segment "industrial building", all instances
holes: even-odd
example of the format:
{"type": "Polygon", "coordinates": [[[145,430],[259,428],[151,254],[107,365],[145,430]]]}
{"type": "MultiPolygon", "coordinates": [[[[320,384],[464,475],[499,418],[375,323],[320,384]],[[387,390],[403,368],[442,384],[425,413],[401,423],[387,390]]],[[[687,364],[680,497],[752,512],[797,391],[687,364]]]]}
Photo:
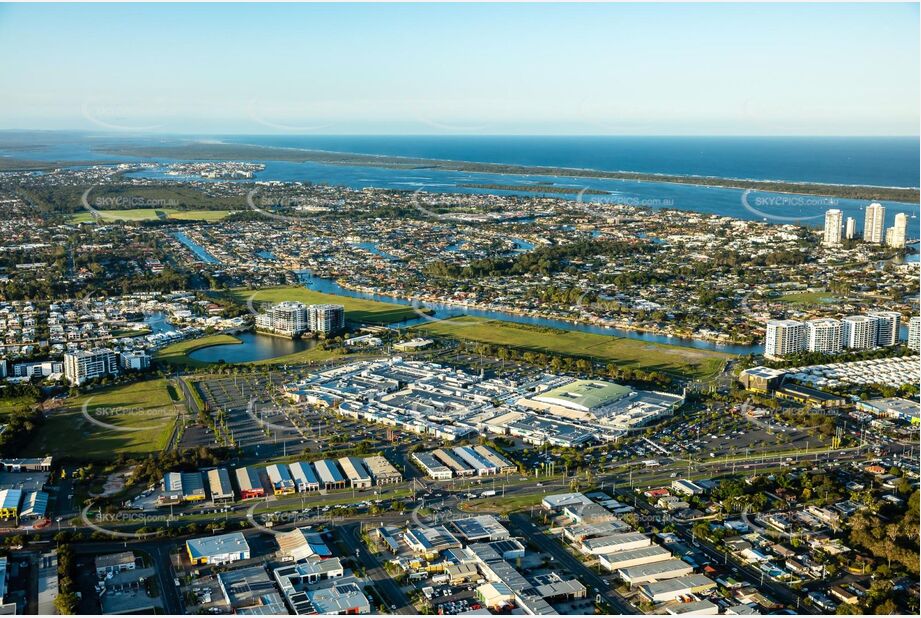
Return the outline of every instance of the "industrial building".
{"type": "Polygon", "coordinates": [[[346,486],[346,481],[333,460],[323,459],[314,463],[322,488],[326,490],[337,489],[344,489],[346,486]]]}
{"type": "Polygon", "coordinates": [[[639,589],[642,596],[654,603],[660,603],[674,600],[680,597],[707,592],[716,587],[716,582],[703,575],[695,574],[642,585],[639,589]]]}
{"type": "Polygon", "coordinates": [[[290,495],[296,493],[296,486],[294,481],[286,464],[273,464],[266,467],[266,471],[273,490],[274,495],[290,495]]]}
{"type": "Polygon", "coordinates": [[[689,575],[693,573],[693,568],[687,563],[681,560],[672,558],[665,560],[618,569],[617,574],[619,578],[632,586],[689,575]]]}
{"type": "Polygon", "coordinates": [[[626,533],[619,533],[602,537],[585,539],[581,544],[580,548],[584,553],[596,555],[605,554],[651,546],[651,539],[642,533],[632,532],[626,533]]]}
{"type": "Polygon", "coordinates": [[[234,614],[245,615],[284,615],[288,613],[283,598],[276,590],[264,567],[260,565],[221,572],[217,576],[217,581],[228,609],[234,614]]]}
{"type": "Polygon", "coordinates": [[[240,531],[221,535],[187,540],[186,547],[189,558],[193,565],[217,565],[226,564],[241,560],[250,559],[250,548],[244,536],[240,531]]]}
{"type": "Polygon", "coordinates": [[[349,486],[354,489],[367,489],[372,487],[372,479],[361,458],[355,457],[343,457],[338,460],[339,465],[349,482],[349,486]]]}
{"type": "Polygon", "coordinates": [[[319,480],[310,463],[306,462],[296,462],[289,465],[290,471],[298,492],[303,492],[318,491],[320,487],[319,480]]]}
{"type": "Polygon", "coordinates": [[[265,497],[265,491],[258,473],[256,469],[251,467],[236,468],[235,474],[240,492],[240,499],[245,500],[253,498],[265,497]]]}
{"type": "Polygon", "coordinates": [[[622,569],[670,560],[674,557],[668,550],[658,545],[649,545],[651,546],[629,550],[603,554],[599,555],[599,563],[607,570],[612,572],[622,569]]]}
{"type": "Polygon", "coordinates": [[[0,519],[15,519],[19,517],[19,505],[22,504],[22,489],[8,489],[0,489],[0,519]]]}
{"type": "Polygon", "coordinates": [[[412,453],[412,458],[420,467],[427,476],[435,480],[450,480],[453,476],[452,470],[437,459],[430,453],[422,452],[412,453]]]}
{"type": "Polygon", "coordinates": [[[385,457],[378,455],[364,458],[364,463],[374,480],[375,484],[379,486],[389,484],[402,482],[403,476],[385,457]]]}
{"type": "Polygon", "coordinates": [[[332,557],[332,553],[324,541],[320,533],[312,532],[306,528],[296,528],[294,530],[276,535],[276,539],[279,545],[281,555],[288,560],[299,561],[312,557],[323,559],[332,557]]]}
{"type": "Polygon", "coordinates": [[[225,468],[215,468],[207,472],[208,485],[210,490],[212,503],[216,505],[228,503],[235,501],[235,494],[230,479],[229,471],[225,468]]]}
{"type": "Polygon", "coordinates": [[[457,519],[451,522],[452,526],[457,530],[459,535],[467,543],[490,541],[496,541],[510,538],[510,533],[493,515],[482,515],[480,516],[457,519]]]}

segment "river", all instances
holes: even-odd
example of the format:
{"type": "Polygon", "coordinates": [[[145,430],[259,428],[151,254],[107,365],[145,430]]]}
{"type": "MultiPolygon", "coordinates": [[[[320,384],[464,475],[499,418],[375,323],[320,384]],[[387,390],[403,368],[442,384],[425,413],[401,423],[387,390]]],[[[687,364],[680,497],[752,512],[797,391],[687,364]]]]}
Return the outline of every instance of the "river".
{"type": "MultiPolygon", "coordinates": [[[[407,298],[388,295],[374,294],[348,289],[332,280],[312,276],[308,271],[301,271],[297,273],[306,287],[315,291],[342,296],[386,302],[429,309],[433,310],[437,319],[441,319],[465,315],[469,316],[551,328],[627,338],[656,343],[699,349],[717,351],[740,355],[759,353],[763,351],[762,346],[752,345],[719,344],[707,341],[654,334],[548,318],[521,315],[503,311],[478,309],[439,303],[420,303],[407,298]]],[[[403,328],[423,324],[436,318],[424,316],[420,313],[420,317],[404,321],[393,325],[403,328]]]]}

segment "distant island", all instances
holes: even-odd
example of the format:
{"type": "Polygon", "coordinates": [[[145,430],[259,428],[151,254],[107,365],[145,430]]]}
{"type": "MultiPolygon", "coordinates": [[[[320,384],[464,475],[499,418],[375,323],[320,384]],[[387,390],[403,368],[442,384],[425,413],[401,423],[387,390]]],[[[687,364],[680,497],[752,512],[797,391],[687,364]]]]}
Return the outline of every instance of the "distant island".
{"type": "MultiPolygon", "coordinates": [[[[190,160],[228,160],[310,162],[337,165],[350,165],[413,170],[421,168],[463,172],[624,180],[685,184],[779,193],[801,194],[861,200],[888,200],[909,203],[918,203],[920,191],[916,188],[907,188],[752,180],[702,176],[691,176],[539,166],[532,166],[348,153],[225,143],[192,143],[168,146],[132,146],[103,150],[110,154],[136,157],[190,160]]],[[[516,185],[514,190],[523,191],[529,190],[516,185]]]]}

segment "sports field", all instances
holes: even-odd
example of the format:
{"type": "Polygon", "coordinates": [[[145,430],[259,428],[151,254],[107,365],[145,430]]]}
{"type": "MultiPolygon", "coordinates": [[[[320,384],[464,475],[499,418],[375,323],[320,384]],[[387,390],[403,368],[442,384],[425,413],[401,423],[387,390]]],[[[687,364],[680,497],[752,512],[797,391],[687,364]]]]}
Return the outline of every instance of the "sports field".
{"type": "Polygon", "coordinates": [[[230,293],[237,302],[246,303],[251,297],[254,303],[276,303],[284,301],[297,301],[310,304],[330,303],[344,305],[346,313],[346,319],[350,321],[379,324],[389,324],[419,317],[412,307],[389,303],[318,292],[299,286],[263,288],[257,290],[241,288],[232,289],[230,293]]]}
{"type": "Polygon", "coordinates": [[[84,460],[104,459],[111,460],[114,455],[122,452],[136,454],[160,451],[166,447],[180,410],[184,409],[184,404],[172,401],[166,379],[157,379],[106,388],[65,401],[63,406],[50,414],[25,449],[25,456],[38,456],[49,455],[84,460]],[[85,418],[83,410],[84,404],[91,419],[85,418]]]}
{"type": "Polygon", "coordinates": [[[794,293],[781,296],[775,299],[779,302],[794,304],[810,304],[831,303],[838,302],[840,299],[832,293],[826,292],[804,292],[800,293],[794,293]]]}
{"type": "Polygon", "coordinates": [[[719,352],[646,342],[634,339],[537,327],[502,321],[468,317],[460,317],[447,320],[428,322],[413,329],[437,335],[510,347],[539,352],[588,357],[615,364],[621,367],[646,371],[658,371],[694,379],[710,379],[718,373],[723,363],[731,355],[719,352]]]}

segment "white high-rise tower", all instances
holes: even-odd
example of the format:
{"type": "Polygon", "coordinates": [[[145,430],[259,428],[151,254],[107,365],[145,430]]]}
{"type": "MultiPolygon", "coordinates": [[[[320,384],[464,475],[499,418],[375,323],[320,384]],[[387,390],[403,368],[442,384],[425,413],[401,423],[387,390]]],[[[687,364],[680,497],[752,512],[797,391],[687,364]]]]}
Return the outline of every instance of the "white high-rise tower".
{"type": "Polygon", "coordinates": [[[841,210],[837,209],[831,209],[826,212],[825,216],[824,237],[823,244],[827,246],[841,245],[842,221],[843,214],[841,210]]]}
{"type": "Polygon", "coordinates": [[[906,246],[907,224],[907,215],[904,213],[896,213],[891,235],[889,239],[889,246],[896,248],[903,248],[906,246]]]}
{"type": "Polygon", "coordinates": [[[872,203],[866,208],[863,236],[864,241],[878,244],[883,242],[884,235],[885,209],[880,203],[872,203]]]}

